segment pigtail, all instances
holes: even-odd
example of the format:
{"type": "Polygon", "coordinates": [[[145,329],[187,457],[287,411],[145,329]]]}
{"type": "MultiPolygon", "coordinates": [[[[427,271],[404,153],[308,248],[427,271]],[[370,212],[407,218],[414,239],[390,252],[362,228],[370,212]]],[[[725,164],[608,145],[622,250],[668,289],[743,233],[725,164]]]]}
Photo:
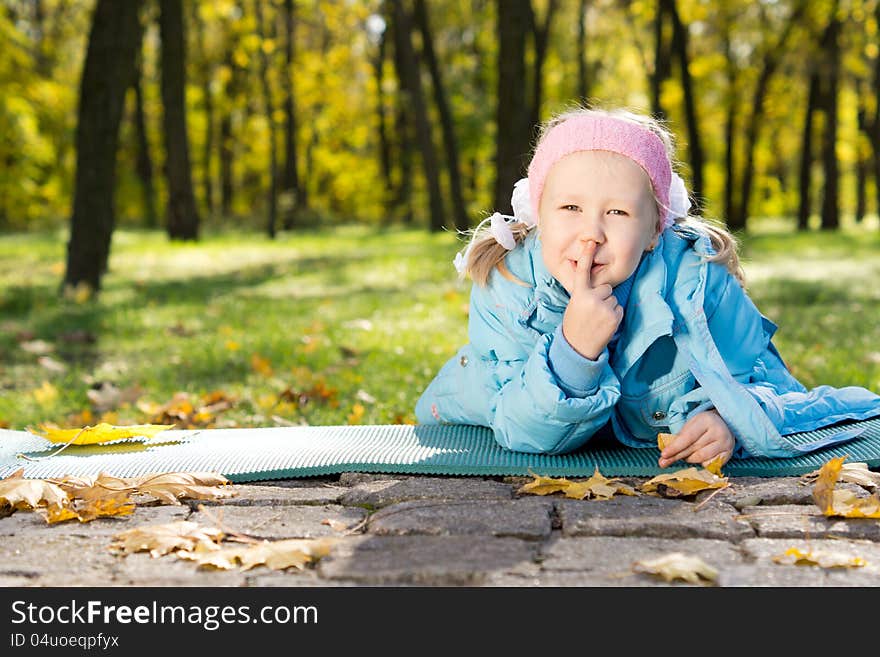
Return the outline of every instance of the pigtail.
{"type": "MultiPolygon", "coordinates": [[[[464,263],[461,273],[469,276],[478,285],[485,287],[488,283],[492,270],[497,268],[500,274],[512,282],[527,287],[531,286],[517,278],[510,272],[504,261],[509,250],[499,243],[485,226],[486,219],[477,228],[472,231],[472,236],[463,256],[464,263]]],[[[521,221],[508,224],[516,244],[521,244],[528,235],[533,227],[521,221]]]]}

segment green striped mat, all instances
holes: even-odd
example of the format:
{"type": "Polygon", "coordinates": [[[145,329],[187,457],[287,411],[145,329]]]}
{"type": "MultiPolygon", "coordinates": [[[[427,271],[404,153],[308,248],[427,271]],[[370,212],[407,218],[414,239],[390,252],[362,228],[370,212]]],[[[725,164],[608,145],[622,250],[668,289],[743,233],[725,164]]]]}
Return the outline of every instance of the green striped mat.
{"type": "MultiPolygon", "coordinates": [[[[58,446],[27,432],[0,430],[0,479],[22,468],[27,479],[106,473],[126,477],[158,472],[216,471],[237,482],[326,475],[350,471],[360,472],[482,476],[505,475],[590,476],[596,467],[606,476],[651,476],[664,472],[656,465],[659,453],[655,448],[635,449],[604,441],[567,455],[539,455],[511,452],[498,446],[488,429],[471,426],[378,425],[374,426],[330,426],[189,430],[168,430],[149,440],[130,439],[104,445],[71,446],[53,455],[58,446]]],[[[818,468],[831,457],[847,455],[849,461],[867,462],[870,468],[880,468],[880,417],[857,423],[866,430],[855,440],[789,459],[752,458],[732,461],[725,466],[724,475],[769,477],[805,474],[818,468]]],[[[824,429],[793,436],[804,444],[826,436],[835,429],[824,429]]]]}

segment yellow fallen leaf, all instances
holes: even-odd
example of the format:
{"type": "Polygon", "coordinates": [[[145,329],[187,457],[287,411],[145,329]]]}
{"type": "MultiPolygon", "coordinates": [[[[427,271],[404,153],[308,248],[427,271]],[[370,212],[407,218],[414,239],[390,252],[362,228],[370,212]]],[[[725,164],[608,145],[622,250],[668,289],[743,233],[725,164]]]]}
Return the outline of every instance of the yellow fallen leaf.
{"type": "Polygon", "coordinates": [[[833,492],[846,456],[829,459],[820,469],[816,479],[812,493],[813,500],[820,509],[825,515],[829,515],[832,509],[833,503],[833,492]]]}
{"type": "Polygon", "coordinates": [[[786,564],[818,566],[825,568],[842,567],[863,567],[868,563],[861,557],[848,555],[841,552],[818,550],[803,550],[793,547],[786,550],[783,554],[774,556],[773,561],[777,563],[786,564]]]}
{"type": "Polygon", "coordinates": [[[703,490],[726,488],[729,484],[728,479],[703,468],[690,467],[670,473],[658,475],[646,482],[641,487],[642,492],[655,494],[667,497],[676,497],[693,495],[703,490]]]}
{"type": "Polygon", "coordinates": [[[518,489],[518,493],[527,493],[541,495],[546,495],[562,491],[566,497],[576,499],[610,499],[616,493],[633,496],[638,495],[636,491],[616,478],[612,479],[605,478],[596,467],[594,473],[589,479],[577,482],[562,478],[554,479],[533,474],[534,480],[525,484],[518,489]]]}
{"type": "Polygon", "coordinates": [[[588,480],[581,482],[572,482],[564,492],[566,497],[577,499],[584,499],[588,498],[603,500],[609,499],[618,493],[633,496],[637,496],[636,491],[630,487],[622,483],[617,478],[609,479],[600,474],[597,466],[594,473],[588,480]]]}
{"type": "Polygon", "coordinates": [[[273,369],[269,360],[254,352],[251,356],[251,366],[254,371],[265,377],[270,377],[273,373],[273,369]]]}
{"type": "Polygon", "coordinates": [[[880,498],[876,493],[867,498],[860,498],[853,491],[845,490],[834,490],[833,492],[831,508],[823,513],[828,516],[851,518],[880,518],[880,498]]]}
{"type": "Polygon", "coordinates": [[[706,465],[704,466],[706,470],[720,477],[722,474],[721,469],[723,464],[722,455],[719,454],[706,465]]]}
{"type": "Polygon", "coordinates": [[[114,541],[108,548],[115,553],[126,555],[142,551],[149,551],[151,557],[156,558],[176,550],[185,550],[192,549],[197,545],[201,545],[203,549],[219,549],[217,543],[223,539],[224,535],[220,529],[209,527],[201,527],[197,523],[189,521],[178,521],[169,523],[134,528],[119,533],[114,536],[114,541]]]}
{"type": "Polygon", "coordinates": [[[38,388],[32,391],[35,400],[41,405],[48,404],[58,398],[58,391],[56,387],[47,381],[43,381],[42,385],[38,388]]]}
{"type": "Polygon", "coordinates": [[[635,562],[632,567],[633,571],[639,573],[646,573],[661,576],[668,582],[678,579],[697,584],[703,584],[717,581],[718,571],[697,556],[676,552],[653,559],[635,562]]]}
{"type": "Polygon", "coordinates": [[[71,507],[62,508],[50,507],[46,512],[47,522],[51,524],[76,518],[81,522],[88,522],[101,517],[115,517],[131,515],[135,510],[135,505],[126,495],[116,497],[106,497],[87,501],[75,500],[71,507]]]}
{"type": "MultiPolygon", "coordinates": [[[[854,483],[870,490],[880,488],[880,472],[874,472],[870,470],[867,463],[862,462],[843,463],[837,481],[854,483]]],[[[813,483],[818,477],[821,470],[816,470],[802,476],[801,479],[803,483],[813,483]]]]}
{"type": "Polygon", "coordinates": [[[132,437],[143,437],[152,438],[157,434],[173,427],[175,425],[158,425],[152,424],[121,426],[115,426],[103,422],[93,426],[88,426],[78,429],[63,429],[40,424],[40,431],[29,429],[31,433],[42,437],[54,443],[69,443],[75,445],[84,445],[97,444],[132,437]]]}
{"type": "Polygon", "coordinates": [[[273,570],[281,570],[291,567],[303,569],[307,563],[318,560],[328,554],[333,543],[332,539],[324,538],[320,539],[290,539],[275,541],[267,541],[241,546],[224,547],[218,550],[181,550],[176,555],[183,559],[193,560],[203,567],[212,567],[222,569],[230,569],[238,567],[242,570],[248,570],[262,564],[273,570]]]}
{"type": "Polygon", "coordinates": [[[22,476],[25,469],[21,468],[8,477],[0,480],[0,507],[7,506],[20,510],[31,510],[41,506],[50,507],[67,507],[70,501],[67,492],[55,484],[39,479],[26,479],[22,476]]]}
{"type": "Polygon", "coordinates": [[[517,492],[539,495],[546,495],[566,490],[570,486],[572,482],[564,478],[551,478],[533,474],[534,480],[525,484],[519,488],[517,492]]]}
{"type": "Polygon", "coordinates": [[[661,451],[667,447],[675,438],[675,434],[665,433],[658,433],[657,439],[658,441],[658,447],[661,451]]]}

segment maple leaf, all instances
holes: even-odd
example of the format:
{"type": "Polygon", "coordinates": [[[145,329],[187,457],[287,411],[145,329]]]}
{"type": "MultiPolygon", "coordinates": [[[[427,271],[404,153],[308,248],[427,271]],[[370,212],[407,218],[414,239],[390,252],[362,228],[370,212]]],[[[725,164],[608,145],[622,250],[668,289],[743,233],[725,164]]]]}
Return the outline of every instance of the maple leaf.
{"type": "Polygon", "coordinates": [[[726,488],[729,484],[728,479],[703,468],[690,467],[670,473],[658,475],[646,482],[641,487],[642,492],[669,497],[691,496],[703,490],[726,488]]]}
{"type": "Polygon", "coordinates": [[[563,478],[556,479],[532,474],[535,480],[521,486],[518,492],[542,495],[551,494],[557,492],[563,492],[566,497],[576,499],[585,499],[589,498],[602,500],[609,499],[616,493],[628,495],[637,495],[636,491],[616,478],[612,479],[605,478],[596,467],[593,475],[587,480],[576,482],[563,478]]]}
{"type": "Polygon", "coordinates": [[[658,447],[661,451],[667,447],[674,439],[676,437],[675,434],[665,433],[658,433],[657,439],[658,443],[658,447]]]}
{"type": "Polygon", "coordinates": [[[217,550],[194,549],[178,551],[177,556],[183,559],[196,561],[201,567],[212,567],[220,569],[230,569],[238,567],[242,570],[248,570],[262,564],[273,570],[281,570],[291,567],[303,569],[307,563],[318,560],[328,554],[333,543],[333,539],[288,539],[276,541],[264,541],[244,546],[224,547],[217,550]]]}
{"type": "Polygon", "coordinates": [[[41,506],[52,507],[66,507],[69,503],[69,496],[63,489],[53,483],[38,479],[26,479],[22,476],[25,468],[21,468],[0,481],[0,507],[7,506],[20,510],[30,510],[41,506]]]}
{"type": "Polygon", "coordinates": [[[151,557],[156,558],[176,550],[183,550],[192,549],[198,545],[205,549],[219,549],[217,542],[223,539],[224,535],[220,529],[209,527],[201,527],[197,523],[189,521],[178,521],[169,523],[133,528],[117,534],[113,537],[115,541],[108,547],[112,552],[125,555],[142,551],[149,551],[151,557]]]}
{"type": "Polygon", "coordinates": [[[697,584],[703,584],[716,581],[718,574],[717,570],[696,556],[677,552],[664,555],[657,558],[635,562],[632,567],[633,571],[639,573],[646,573],[661,576],[668,582],[678,579],[697,584]]]}
{"type": "Polygon", "coordinates": [[[62,443],[78,445],[86,445],[102,443],[132,437],[143,437],[152,438],[157,434],[170,428],[175,425],[155,425],[151,424],[143,425],[117,426],[102,422],[94,426],[88,426],[78,429],[62,429],[43,424],[40,425],[40,431],[29,429],[31,433],[42,437],[54,443],[62,443]]]}
{"type": "Polygon", "coordinates": [[[810,550],[806,551],[793,547],[786,550],[783,554],[774,556],[773,561],[777,563],[786,564],[819,566],[824,568],[843,567],[864,567],[867,563],[863,558],[856,556],[855,557],[839,552],[819,550],[810,550]]]}

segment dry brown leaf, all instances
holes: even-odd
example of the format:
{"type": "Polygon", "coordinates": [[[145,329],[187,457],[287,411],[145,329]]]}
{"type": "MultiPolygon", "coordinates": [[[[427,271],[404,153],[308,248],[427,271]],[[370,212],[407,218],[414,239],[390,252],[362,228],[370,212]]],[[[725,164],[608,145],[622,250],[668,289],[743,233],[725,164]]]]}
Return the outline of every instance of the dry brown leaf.
{"type": "Polygon", "coordinates": [[[518,493],[527,493],[539,495],[546,495],[562,491],[566,497],[576,499],[597,499],[602,500],[609,499],[618,493],[633,496],[638,495],[636,491],[616,478],[612,479],[605,478],[596,467],[594,473],[589,479],[582,481],[573,481],[563,478],[550,478],[533,474],[534,480],[525,484],[518,489],[518,493]]]}
{"type": "Polygon", "coordinates": [[[70,501],[67,493],[60,487],[50,482],[39,479],[26,479],[22,476],[25,468],[21,468],[8,477],[0,481],[0,507],[7,506],[21,510],[31,510],[41,506],[50,507],[67,507],[70,501]]]}
{"type": "Polygon", "coordinates": [[[218,499],[230,497],[237,494],[228,479],[216,473],[204,472],[184,473],[159,473],[129,478],[119,478],[103,473],[96,477],[74,477],[68,476],[61,479],[49,480],[69,492],[72,497],[88,500],[92,500],[123,495],[144,494],[150,495],[166,503],[178,505],[181,499],[218,499]]]}
{"type": "Polygon", "coordinates": [[[166,473],[150,475],[139,478],[126,479],[125,481],[134,488],[136,493],[148,494],[170,504],[180,504],[179,499],[218,499],[236,496],[236,492],[231,486],[231,482],[223,476],[216,473],[206,472],[184,473],[166,473]]]}
{"type": "Polygon", "coordinates": [[[774,556],[773,561],[777,563],[786,564],[818,566],[825,568],[842,567],[864,567],[867,563],[863,558],[856,556],[851,556],[841,552],[822,550],[803,550],[799,548],[793,547],[786,550],[783,554],[774,556]]]}
{"type": "Polygon", "coordinates": [[[696,584],[704,584],[717,581],[718,571],[697,556],[677,552],[664,555],[655,559],[643,560],[634,563],[632,567],[633,571],[639,573],[646,573],[661,576],[668,582],[679,579],[696,584]]]}
{"type": "Polygon", "coordinates": [[[281,570],[291,567],[303,569],[307,563],[318,560],[328,554],[333,543],[332,539],[323,538],[321,539],[290,539],[275,541],[265,541],[249,545],[224,547],[218,550],[195,549],[178,551],[177,556],[181,558],[196,561],[201,567],[212,567],[222,569],[230,569],[238,567],[242,570],[248,570],[262,564],[273,570],[281,570]]]}
{"type": "Polygon", "coordinates": [[[191,550],[198,546],[202,549],[219,549],[217,543],[223,539],[224,535],[220,529],[209,527],[202,527],[192,521],[177,521],[175,522],[130,529],[114,535],[114,541],[109,548],[113,552],[125,555],[142,551],[149,551],[152,558],[156,558],[176,550],[191,550]]]}
{"type": "Polygon", "coordinates": [[[670,473],[658,475],[646,482],[641,487],[642,492],[655,494],[666,497],[672,497],[691,496],[703,490],[726,488],[729,484],[728,479],[703,468],[690,467],[670,473]]]}

